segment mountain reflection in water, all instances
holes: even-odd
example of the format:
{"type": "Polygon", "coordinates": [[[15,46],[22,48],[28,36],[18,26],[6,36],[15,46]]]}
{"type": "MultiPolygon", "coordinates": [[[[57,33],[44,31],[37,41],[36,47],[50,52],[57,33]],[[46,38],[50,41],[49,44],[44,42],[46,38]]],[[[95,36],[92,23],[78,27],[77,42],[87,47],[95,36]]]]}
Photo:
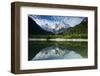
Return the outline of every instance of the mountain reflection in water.
{"type": "Polygon", "coordinates": [[[48,47],[43,49],[34,57],[33,58],[32,60],[50,60],[53,59],[51,60],[56,59],[78,59],[82,58],[82,56],[74,51],[72,50],[68,50],[67,48],[56,46],[50,46],[52,47],[48,47]]]}
{"type": "Polygon", "coordinates": [[[29,41],[28,48],[28,60],[32,61],[37,60],[51,60],[66,59],[79,59],[88,58],[88,42],[72,42],[64,41],[60,42],[52,41],[29,41]]]}

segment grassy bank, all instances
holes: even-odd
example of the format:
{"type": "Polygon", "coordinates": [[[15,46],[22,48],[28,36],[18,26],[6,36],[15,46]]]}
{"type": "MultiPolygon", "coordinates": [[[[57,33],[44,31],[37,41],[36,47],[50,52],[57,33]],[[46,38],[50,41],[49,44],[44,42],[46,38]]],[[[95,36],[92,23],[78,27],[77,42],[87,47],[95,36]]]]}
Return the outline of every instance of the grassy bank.
{"type": "Polygon", "coordinates": [[[65,39],[70,38],[72,38],[70,39],[74,38],[87,39],[87,34],[70,34],[66,35],[30,35],[29,38],[44,38],[48,39],[55,38],[67,38],[65,39]]]}

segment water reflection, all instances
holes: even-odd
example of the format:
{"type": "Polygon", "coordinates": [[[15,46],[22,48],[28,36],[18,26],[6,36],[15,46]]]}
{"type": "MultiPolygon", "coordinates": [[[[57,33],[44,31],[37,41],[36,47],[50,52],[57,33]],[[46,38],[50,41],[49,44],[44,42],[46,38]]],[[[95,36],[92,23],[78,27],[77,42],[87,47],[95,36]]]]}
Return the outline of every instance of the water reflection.
{"type": "Polygon", "coordinates": [[[50,46],[52,47],[48,47],[43,49],[34,57],[33,58],[32,60],[49,60],[53,59],[51,60],[56,59],[74,59],[78,58],[78,59],[83,57],[81,55],[77,53],[72,50],[67,50],[69,49],[59,46],[50,46]]]}
{"type": "Polygon", "coordinates": [[[85,42],[57,42],[51,41],[53,42],[40,41],[42,42],[38,41],[40,42],[36,41],[32,41],[34,42],[29,42],[28,47],[28,60],[48,60],[63,59],[76,59],[87,58],[88,56],[88,51],[87,48],[88,50],[87,45],[89,43],[85,42]]]}

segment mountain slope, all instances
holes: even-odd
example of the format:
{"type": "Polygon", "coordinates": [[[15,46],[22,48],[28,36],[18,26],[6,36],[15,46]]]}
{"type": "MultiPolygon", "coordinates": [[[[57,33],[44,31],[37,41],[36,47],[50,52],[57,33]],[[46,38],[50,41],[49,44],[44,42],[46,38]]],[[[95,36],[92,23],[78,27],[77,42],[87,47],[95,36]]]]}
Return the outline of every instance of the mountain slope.
{"type": "MultiPolygon", "coordinates": [[[[48,28],[50,27],[46,28],[47,30],[43,29],[40,25],[38,25],[36,21],[30,17],[28,17],[28,29],[29,35],[28,33],[29,38],[87,38],[88,36],[88,19],[86,18],[83,19],[80,24],[79,24],[75,26],[71,27],[67,28],[69,27],[65,28],[60,28],[60,29],[56,31],[55,29],[53,30],[52,28],[53,32],[51,31],[52,32],[48,31],[47,32],[48,28]]],[[[61,25],[56,25],[56,28],[59,28],[57,27],[61,25]]]]}
{"type": "Polygon", "coordinates": [[[50,32],[44,30],[33,20],[29,17],[28,18],[28,26],[29,38],[31,34],[32,35],[47,35],[52,34],[54,33],[50,32]]]}
{"type": "Polygon", "coordinates": [[[49,16],[45,15],[29,15],[29,17],[37,23],[40,27],[46,31],[52,32],[56,34],[63,32],[63,30],[68,28],[71,27],[75,26],[76,25],[81,23],[81,21],[85,18],[83,17],[68,16],[51,16],[47,15],[49,16]]]}
{"type": "Polygon", "coordinates": [[[85,35],[83,36],[87,37],[88,32],[88,28],[87,24],[88,26],[88,21],[86,17],[81,23],[73,27],[71,27],[67,29],[64,30],[63,35],[73,35],[74,37],[75,34],[80,35],[81,38],[81,35],[85,35]]]}

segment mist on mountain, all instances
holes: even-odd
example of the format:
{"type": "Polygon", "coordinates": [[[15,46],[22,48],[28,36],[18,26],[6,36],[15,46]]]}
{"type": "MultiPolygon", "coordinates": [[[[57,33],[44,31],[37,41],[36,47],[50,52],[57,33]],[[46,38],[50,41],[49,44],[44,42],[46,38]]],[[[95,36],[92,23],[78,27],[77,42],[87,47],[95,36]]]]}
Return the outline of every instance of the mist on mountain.
{"type": "Polygon", "coordinates": [[[70,27],[74,27],[74,26],[79,24],[83,21],[84,17],[80,17],[68,16],[53,16],[39,15],[29,15],[30,18],[38,24],[36,25],[38,25],[44,30],[49,32],[56,33],[56,34],[60,33],[64,31],[64,29],[66,29],[70,27]]]}

